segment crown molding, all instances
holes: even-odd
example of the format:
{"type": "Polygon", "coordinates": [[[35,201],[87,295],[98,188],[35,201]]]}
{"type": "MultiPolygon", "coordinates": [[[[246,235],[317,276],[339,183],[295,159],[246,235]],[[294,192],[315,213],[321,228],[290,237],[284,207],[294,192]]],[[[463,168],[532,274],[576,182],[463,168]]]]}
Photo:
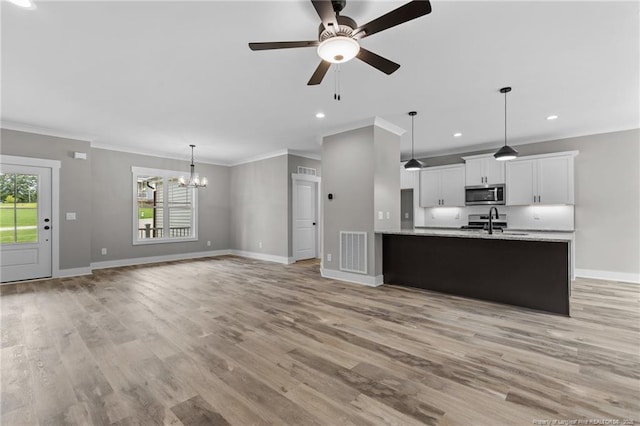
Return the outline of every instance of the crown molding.
{"type": "MultiPolygon", "coordinates": [[[[141,155],[169,159],[182,160],[190,163],[190,158],[181,159],[176,157],[176,154],[158,150],[138,149],[103,143],[95,142],[91,142],[91,149],[102,149],[106,150],[141,155]]],[[[197,164],[206,164],[220,166],[229,166],[228,163],[217,162],[206,159],[198,158],[197,164]]]]}
{"type": "Polygon", "coordinates": [[[290,152],[286,149],[281,150],[256,156],[250,157],[241,161],[228,164],[228,166],[232,167],[236,166],[250,163],[264,160],[281,156],[286,155],[290,152]]]}
{"type": "Polygon", "coordinates": [[[314,160],[321,161],[321,154],[312,153],[303,151],[293,150],[289,149],[288,152],[289,155],[294,155],[296,156],[314,160]]]}
{"type": "Polygon", "coordinates": [[[321,146],[324,138],[349,131],[355,130],[369,126],[376,126],[402,137],[406,130],[384,119],[376,116],[365,119],[333,128],[329,132],[319,135],[318,140],[321,146]]]}
{"type": "Polygon", "coordinates": [[[77,140],[87,142],[91,142],[96,138],[93,135],[71,132],[62,131],[45,127],[32,125],[29,124],[2,120],[0,123],[0,128],[8,130],[18,131],[67,139],[77,140]]]}

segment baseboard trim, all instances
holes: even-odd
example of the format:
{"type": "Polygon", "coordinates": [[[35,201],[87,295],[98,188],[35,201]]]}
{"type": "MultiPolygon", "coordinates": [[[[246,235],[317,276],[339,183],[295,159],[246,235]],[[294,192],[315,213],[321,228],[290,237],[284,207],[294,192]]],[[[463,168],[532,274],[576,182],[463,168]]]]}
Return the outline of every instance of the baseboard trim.
{"type": "Polygon", "coordinates": [[[80,268],[76,268],[62,269],[57,271],[52,278],[62,278],[78,276],[91,275],[92,273],[92,267],[82,267],[80,268]]]}
{"type": "Polygon", "coordinates": [[[348,282],[364,285],[372,287],[376,287],[383,284],[383,275],[374,276],[364,275],[328,269],[325,269],[321,267],[320,271],[322,277],[348,282]]]}
{"type": "Polygon", "coordinates": [[[285,264],[291,264],[295,262],[295,259],[292,257],[279,256],[261,253],[245,251],[241,250],[233,250],[229,250],[229,254],[247,258],[278,263],[285,264]]]}
{"type": "Polygon", "coordinates": [[[623,273],[619,272],[598,270],[582,269],[575,269],[575,273],[576,277],[596,279],[606,280],[611,281],[626,282],[631,283],[640,284],[640,274],[628,273],[623,273]]]}
{"type": "Polygon", "coordinates": [[[216,250],[212,251],[196,252],[166,255],[124,259],[96,262],[91,262],[91,269],[103,269],[117,267],[130,266],[180,260],[184,260],[207,257],[213,257],[232,254],[230,250],[216,250]]]}

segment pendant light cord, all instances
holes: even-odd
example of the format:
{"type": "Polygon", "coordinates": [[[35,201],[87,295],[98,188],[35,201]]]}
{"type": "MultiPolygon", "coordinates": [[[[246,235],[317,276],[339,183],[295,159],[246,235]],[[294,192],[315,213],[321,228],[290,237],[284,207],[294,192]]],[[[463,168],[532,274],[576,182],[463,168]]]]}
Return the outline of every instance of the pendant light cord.
{"type": "Polygon", "coordinates": [[[507,143],[507,93],[509,93],[505,91],[504,96],[505,96],[504,103],[505,109],[504,116],[505,114],[504,129],[504,144],[506,147],[507,143]]]}
{"type": "Polygon", "coordinates": [[[412,117],[412,155],[411,157],[413,160],[414,156],[414,133],[415,135],[414,126],[414,119],[415,115],[410,116],[412,117]]]}

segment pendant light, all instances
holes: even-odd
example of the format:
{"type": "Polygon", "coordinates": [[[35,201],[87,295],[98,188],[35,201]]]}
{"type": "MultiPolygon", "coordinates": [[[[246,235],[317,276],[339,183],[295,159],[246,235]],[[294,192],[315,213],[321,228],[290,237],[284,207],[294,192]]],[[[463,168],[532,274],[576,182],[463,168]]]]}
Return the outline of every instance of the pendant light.
{"type": "Polygon", "coordinates": [[[206,187],[207,183],[206,177],[201,179],[195,171],[194,159],[193,152],[195,145],[191,144],[191,154],[190,175],[187,181],[183,175],[179,179],[179,187],[194,188],[206,187]]]}
{"type": "Polygon", "coordinates": [[[421,169],[424,167],[424,163],[414,158],[414,117],[418,114],[415,110],[408,113],[411,117],[412,131],[412,154],[411,158],[404,166],[405,170],[410,171],[416,171],[421,169]]]}
{"type": "Polygon", "coordinates": [[[517,151],[511,147],[507,145],[507,93],[513,89],[510,87],[505,87],[500,89],[500,93],[504,93],[504,100],[505,110],[504,117],[505,115],[504,126],[504,146],[499,149],[494,155],[496,160],[503,161],[515,159],[518,155],[517,151]]]}

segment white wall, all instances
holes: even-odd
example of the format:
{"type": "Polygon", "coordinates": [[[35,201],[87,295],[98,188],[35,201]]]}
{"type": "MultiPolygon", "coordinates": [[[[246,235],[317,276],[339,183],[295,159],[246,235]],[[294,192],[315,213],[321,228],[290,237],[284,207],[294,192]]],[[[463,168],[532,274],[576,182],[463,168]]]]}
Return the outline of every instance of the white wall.
{"type": "MultiPolygon", "coordinates": [[[[574,206],[552,205],[549,206],[496,206],[501,214],[507,214],[508,228],[517,229],[553,231],[574,231],[574,206]]],[[[447,227],[458,228],[468,223],[468,214],[487,214],[491,206],[471,206],[467,207],[438,207],[421,209],[425,212],[423,223],[416,223],[416,226],[439,227],[447,227]]]]}

